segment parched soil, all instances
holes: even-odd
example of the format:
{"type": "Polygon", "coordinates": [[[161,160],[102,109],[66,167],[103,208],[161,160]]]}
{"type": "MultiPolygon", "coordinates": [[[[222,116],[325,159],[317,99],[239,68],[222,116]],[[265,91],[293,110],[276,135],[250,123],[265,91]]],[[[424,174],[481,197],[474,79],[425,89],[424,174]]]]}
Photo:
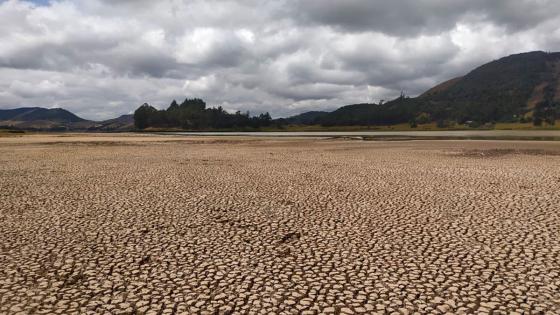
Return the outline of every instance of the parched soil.
{"type": "Polygon", "coordinates": [[[476,141],[370,141],[313,139],[223,138],[122,135],[73,135],[66,137],[44,135],[0,138],[0,314],[377,314],[560,314],[560,142],[476,141]]]}

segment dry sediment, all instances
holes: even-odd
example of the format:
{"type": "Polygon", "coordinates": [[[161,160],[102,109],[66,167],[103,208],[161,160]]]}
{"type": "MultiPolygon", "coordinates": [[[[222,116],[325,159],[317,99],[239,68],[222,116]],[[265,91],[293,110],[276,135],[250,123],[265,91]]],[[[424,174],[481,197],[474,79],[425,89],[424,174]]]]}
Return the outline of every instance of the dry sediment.
{"type": "Polygon", "coordinates": [[[483,313],[502,314],[560,314],[560,144],[550,142],[448,141],[364,142],[351,140],[206,138],[102,135],[65,137],[47,136],[1,137],[0,143],[0,313],[15,314],[83,313],[148,314],[403,314],[483,313]]]}

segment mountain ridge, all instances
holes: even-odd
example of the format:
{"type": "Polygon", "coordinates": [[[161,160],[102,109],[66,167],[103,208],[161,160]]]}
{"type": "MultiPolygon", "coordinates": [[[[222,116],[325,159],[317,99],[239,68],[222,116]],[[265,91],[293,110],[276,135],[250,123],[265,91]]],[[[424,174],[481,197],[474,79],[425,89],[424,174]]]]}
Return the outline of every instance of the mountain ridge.
{"type": "Polygon", "coordinates": [[[61,108],[50,108],[50,109],[39,107],[23,107],[15,109],[0,110],[0,120],[21,121],[48,120],[58,122],[66,122],[70,123],[86,121],[85,119],[79,117],[71,112],[61,108]]]}
{"type": "Polygon", "coordinates": [[[132,115],[122,115],[119,117],[99,122],[84,119],[67,110],[60,108],[21,107],[12,109],[0,109],[0,127],[9,128],[31,130],[55,130],[53,131],[76,130],[105,131],[119,131],[132,130],[134,122],[132,115]]]}
{"type": "MultiPolygon", "coordinates": [[[[413,99],[404,95],[383,104],[366,103],[345,105],[333,111],[311,111],[272,121],[277,125],[312,125],[335,126],[371,125],[391,125],[405,123],[413,125],[437,121],[439,127],[451,123],[459,123],[532,122],[536,125],[553,124],[560,116],[560,52],[551,53],[535,51],[507,56],[482,65],[462,76],[439,83],[413,99]]],[[[64,109],[47,109],[39,107],[26,107],[0,111],[0,126],[29,129],[83,130],[102,130],[134,130],[134,115],[126,115],[100,122],[85,120],[64,109]]],[[[178,106],[172,104],[171,109],[178,106]]],[[[154,116],[158,111],[154,109],[154,116]]]]}
{"type": "Polygon", "coordinates": [[[544,121],[552,125],[560,116],[560,53],[548,53],[540,51],[535,51],[507,56],[480,66],[465,75],[440,83],[415,98],[402,96],[383,104],[354,104],[343,106],[321,118],[318,123],[324,125],[389,125],[410,122],[412,126],[417,120],[444,121],[463,123],[474,121],[482,123],[505,122],[525,122],[532,121],[538,126],[544,121]]]}

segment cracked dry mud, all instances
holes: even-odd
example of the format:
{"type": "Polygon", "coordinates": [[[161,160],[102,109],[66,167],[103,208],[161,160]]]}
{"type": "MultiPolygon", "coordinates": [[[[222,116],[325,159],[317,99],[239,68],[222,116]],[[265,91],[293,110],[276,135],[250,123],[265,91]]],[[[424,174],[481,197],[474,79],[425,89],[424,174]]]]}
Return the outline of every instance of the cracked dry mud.
{"type": "Polygon", "coordinates": [[[372,142],[324,139],[254,139],[76,135],[71,137],[33,136],[0,139],[0,314],[135,314],[445,314],[560,314],[560,144],[548,142],[444,141],[372,142]]]}

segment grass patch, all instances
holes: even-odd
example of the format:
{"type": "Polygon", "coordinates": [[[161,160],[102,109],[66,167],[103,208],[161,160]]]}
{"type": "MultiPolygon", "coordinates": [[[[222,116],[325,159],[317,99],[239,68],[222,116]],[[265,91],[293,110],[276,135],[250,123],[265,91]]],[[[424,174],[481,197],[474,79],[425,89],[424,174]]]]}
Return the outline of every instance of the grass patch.
{"type": "Polygon", "coordinates": [[[497,123],[493,125],[480,126],[475,128],[464,125],[455,124],[444,128],[438,128],[436,123],[423,124],[419,125],[415,128],[412,128],[408,123],[386,126],[332,126],[310,125],[290,125],[283,128],[269,127],[263,128],[259,131],[274,131],[279,132],[283,131],[290,132],[303,132],[307,131],[311,132],[315,131],[319,132],[324,131],[330,131],[334,132],[343,131],[422,131],[449,131],[472,130],[560,130],[560,120],[554,125],[545,125],[537,127],[530,123],[497,123]]]}
{"type": "Polygon", "coordinates": [[[26,132],[22,130],[8,129],[0,129],[0,137],[3,136],[9,136],[25,134],[26,132]]]}
{"type": "Polygon", "coordinates": [[[535,126],[531,123],[498,123],[495,125],[495,129],[498,130],[560,130],[560,121],[557,121],[555,125],[551,125],[535,126]]]}

